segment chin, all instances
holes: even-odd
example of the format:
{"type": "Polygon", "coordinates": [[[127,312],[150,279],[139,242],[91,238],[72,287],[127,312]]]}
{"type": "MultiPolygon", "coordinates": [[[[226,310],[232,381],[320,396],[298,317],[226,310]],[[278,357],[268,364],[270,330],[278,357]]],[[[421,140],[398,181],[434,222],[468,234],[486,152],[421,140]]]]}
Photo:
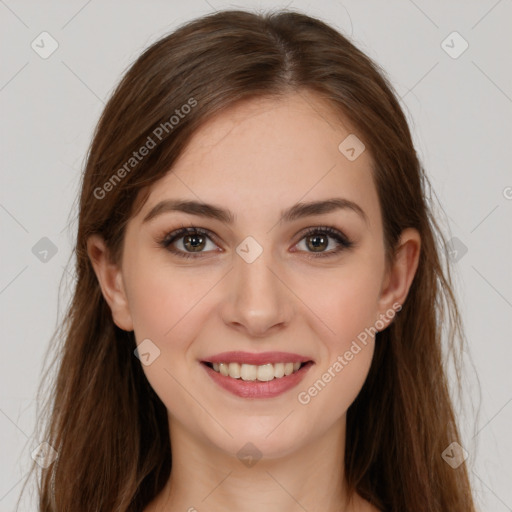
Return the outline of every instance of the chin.
{"type": "Polygon", "coordinates": [[[257,458],[276,459],[285,457],[300,449],[306,440],[304,428],[298,428],[298,425],[291,425],[289,420],[293,414],[280,425],[281,421],[286,417],[289,411],[280,418],[267,418],[255,420],[257,424],[249,418],[233,423],[224,423],[225,428],[230,432],[233,437],[229,437],[223,432],[220,438],[209,440],[221,450],[230,456],[241,460],[245,455],[257,458]]]}

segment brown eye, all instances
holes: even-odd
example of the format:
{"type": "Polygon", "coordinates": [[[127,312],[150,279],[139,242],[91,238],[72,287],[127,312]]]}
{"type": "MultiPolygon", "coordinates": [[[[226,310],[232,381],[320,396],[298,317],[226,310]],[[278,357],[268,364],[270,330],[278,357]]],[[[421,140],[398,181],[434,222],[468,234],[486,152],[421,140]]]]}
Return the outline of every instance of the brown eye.
{"type": "Polygon", "coordinates": [[[212,241],[216,238],[208,231],[201,228],[192,228],[182,228],[170,233],[162,240],[159,241],[160,245],[176,255],[187,258],[194,257],[201,257],[204,253],[217,252],[218,248],[217,244],[212,241]]]}
{"type": "Polygon", "coordinates": [[[312,235],[305,238],[307,239],[306,245],[314,252],[321,252],[327,248],[329,243],[328,237],[324,235],[312,235]]]}
{"type": "Polygon", "coordinates": [[[312,227],[302,234],[302,238],[296,246],[300,249],[300,252],[304,252],[307,257],[325,257],[334,256],[344,250],[349,249],[354,246],[354,242],[350,240],[341,232],[335,228],[327,227],[312,227]]]}
{"type": "Polygon", "coordinates": [[[199,252],[203,250],[206,243],[206,237],[200,234],[193,234],[191,235],[187,235],[183,237],[183,244],[185,248],[191,252],[199,252]]]}

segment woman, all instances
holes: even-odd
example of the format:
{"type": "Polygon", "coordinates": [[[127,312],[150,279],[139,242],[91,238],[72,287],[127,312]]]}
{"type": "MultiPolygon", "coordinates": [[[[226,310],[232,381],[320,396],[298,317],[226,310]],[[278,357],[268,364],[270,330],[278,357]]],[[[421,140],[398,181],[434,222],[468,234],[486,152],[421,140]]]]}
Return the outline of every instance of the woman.
{"type": "Polygon", "coordinates": [[[227,10],[190,22],[148,48],[127,72],[103,112],[91,146],[82,183],[76,251],[78,283],[64,325],[63,344],[46,437],[58,457],[41,470],[39,510],[163,511],[191,510],[369,511],[466,512],[475,510],[442,360],[441,331],[450,326],[448,344],[454,348],[461,328],[448,270],[442,268],[436,236],[443,240],[425,198],[428,181],[417,158],[405,118],[389,83],[373,62],[336,31],[320,21],[295,12],[263,14],[227,10]]]}

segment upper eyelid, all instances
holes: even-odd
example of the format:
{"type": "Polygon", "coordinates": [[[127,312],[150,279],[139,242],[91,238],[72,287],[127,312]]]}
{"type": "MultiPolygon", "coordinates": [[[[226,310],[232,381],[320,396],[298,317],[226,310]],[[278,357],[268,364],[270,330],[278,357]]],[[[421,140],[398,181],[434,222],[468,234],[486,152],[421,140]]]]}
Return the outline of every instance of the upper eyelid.
{"type": "Polygon", "coordinates": [[[182,226],[165,234],[163,240],[173,240],[169,243],[171,243],[182,238],[188,234],[192,234],[196,233],[203,234],[215,242],[220,239],[214,232],[208,229],[204,228],[196,227],[182,226]]]}

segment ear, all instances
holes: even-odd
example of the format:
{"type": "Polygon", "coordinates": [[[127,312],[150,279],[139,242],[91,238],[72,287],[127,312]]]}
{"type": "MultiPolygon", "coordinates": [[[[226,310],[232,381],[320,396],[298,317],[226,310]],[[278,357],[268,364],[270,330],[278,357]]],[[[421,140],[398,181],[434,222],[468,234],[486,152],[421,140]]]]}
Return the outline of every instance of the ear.
{"type": "Polygon", "coordinates": [[[388,319],[384,312],[391,310],[397,312],[397,304],[402,305],[406,299],[418,266],[421,246],[421,238],[417,230],[412,228],[406,228],[401,234],[397,247],[395,251],[394,260],[388,270],[384,279],[378,304],[379,312],[387,327],[391,322],[393,317],[388,319]]]}
{"type": "Polygon", "coordinates": [[[125,292],[122,273],[118,266],[110,262],[108,250],[102,237],[96,234],[90,236],[87,241],[87,251],[102,291],[102,293],[111,310],[114,323],[120,328],[126,331],[133,331],[133,324],[125,292]]]}

